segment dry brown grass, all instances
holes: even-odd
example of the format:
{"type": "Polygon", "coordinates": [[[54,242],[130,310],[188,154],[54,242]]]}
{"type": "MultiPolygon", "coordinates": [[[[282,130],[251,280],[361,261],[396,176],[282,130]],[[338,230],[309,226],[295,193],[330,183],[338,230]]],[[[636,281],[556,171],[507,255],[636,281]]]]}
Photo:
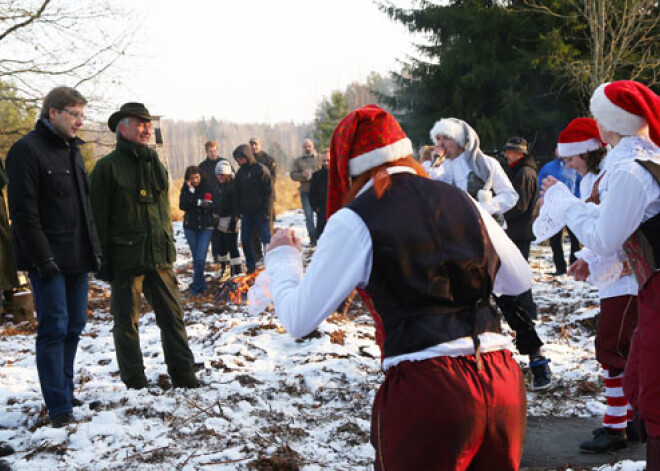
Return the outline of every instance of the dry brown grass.
{"type": "Polygon", "coordinates": [[[287,176],[280,176],[276,183],[275,189],[276,193],[275,209],[276,215],[288,210],[301,208],[301,204],[299,192],[299,183],[292,180],[287,176]]]}
{"type": "Polygon", "coordinates": [[[181,179],[171,180],[170,184],[169,193],[169,199],[173,221],[182,221],[184,216],[184,212],[179,209],[179,200],[181,189],[184,181],[182,177],[181,179]]]}
{"type": "MultiPolygon", "coordinates": [[[[301,203],[298,189],[299,183],[293,181],[287,176],[280,176],[277,181],[275,189],[276,193],[275,210],[277,215],[288,210],[301,208],[301,203]]],[[[176,179],[171,181],[169,193],[169,198],[173,221],[182,221],[184,212],[179,209],[179,200],[180,190],[183,184],[183,179],[176,179]]]]}

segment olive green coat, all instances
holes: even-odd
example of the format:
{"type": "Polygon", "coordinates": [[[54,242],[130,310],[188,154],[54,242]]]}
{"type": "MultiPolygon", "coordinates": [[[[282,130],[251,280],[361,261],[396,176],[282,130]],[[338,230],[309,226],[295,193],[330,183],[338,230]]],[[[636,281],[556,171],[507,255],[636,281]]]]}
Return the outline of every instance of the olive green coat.
{"type": "Polygon", "coordinates": [[[91,174],[91,199],[93,213],[101,245],[104,269],[110,268],[112,275],[115,279],[139,275],[157,268],[171,268],[176,256],[173,238],[170,206],[168,195],[169,184],[166,170],[154,149],[119,138],[114,151],[97,162],[91,174]],[[148,184],[145,191],[145,179],[148,184]]]}
{"type": "Polygon", "coordinates": [[[0,290],[9,290],[18,285],[16,266],[15,261],[9,226],[5,199],[4,196],[4,190],[8,181],[1,159],[0,161],[0,290]]]}

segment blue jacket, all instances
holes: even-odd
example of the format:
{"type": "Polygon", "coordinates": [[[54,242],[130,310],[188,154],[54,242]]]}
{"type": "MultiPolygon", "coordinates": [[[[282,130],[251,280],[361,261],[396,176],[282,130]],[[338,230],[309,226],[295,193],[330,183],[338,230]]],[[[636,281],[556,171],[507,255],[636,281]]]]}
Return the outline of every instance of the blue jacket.
{"type": "Polygon", "coordinates": [[[567,186],[573,193],[576,197],[580,197],[579,190],[579,185],[581,180],[581,176],[575,170],[566,168],[565,162],[556,158],[544,165],[539,173],[538,179],[540,188],[542,180],[548,176],[552,176],[567,186]]]}

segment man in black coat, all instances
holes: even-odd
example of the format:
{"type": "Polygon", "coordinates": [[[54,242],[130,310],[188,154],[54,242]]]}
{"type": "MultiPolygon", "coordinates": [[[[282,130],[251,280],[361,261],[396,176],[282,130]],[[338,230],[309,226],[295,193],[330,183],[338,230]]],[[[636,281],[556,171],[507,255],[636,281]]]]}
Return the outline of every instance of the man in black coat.
{"type": "Polygon", "coordinates": [[[255,230],[260,236],[261,241],[264,245],[270,242],[270,234],[269,225],[273,191],[271,177],[267,168],[255,160],[249,145],[245,144],[239,146],[234,150],[233,155],[240,167],[236,175],[234,186],[235,213],[241,217],[241,241],[246,261],[247,273],[253,273],[256,267],[256,260],[253,245],[253,234],[255,230]]]}
{"type": "Polygon", "coordinates": [[[42,390],[52,425],[59,428],[72,421],[74,360],[80,335],[86,322],[88,291],[88,273],[100,269],[100,247],[93,219],[89,194],[90,187],[88,174],[79,147],[83,143],[76,135],[83,123],[86,100],[77,90],[67,87],[57,87],[48,93],[34,130],[16,142],[7,155],[6,164],[9,177],[8,196],[12,227],[12,235],[18,269],[28,271],[32,287],[38,319],[36,346],[37,367],[42,390]]]}
{"type": "Polygon", "coordinates": [[[330,162],[330,149],[325,149],[322,153],[322,167],[312,174],[310,186],[309,197],[310,203],[317,216],[316,221],[316,233],[317,239],[320,238],[326,223],[326,209],[327,199],[328,177],[328,169],[330,162]]]}
{"type": "MultiPolygon", "coordinates": [[[[263,165],[269,170],[272,183],[273,195],[271,199],[271,203],[269,229],[271,236],[274,232],[274,225],[275,215],[274,204],[276,197],[276,192],[275,188],[277,176],[277,169],[275,159],[262,150],[261,138],[253,137],[249,139],[249,144],[256,162],[257,162],[263,165]]],[[[256,256],[258,260],[263,258],[263,252],[259,235],[255,230],[253,237],[253,245],[256,256]]]]}
{"type": "MultiPolygon", "coordinates": [[[[217,190],[218,184],[215,174],[215,170],[216,166],[219,161],[228,161],[231,167],[231,163],[225,158],[219,156],[218,142],[210,140],[205,143],[206,159],[198,165],[203,181],[210,187],[212,193],[217,190]]],[[[211,243],[211,250],[214,262],[219,263],[220,261],[220,235],[217,227],[214,226],[211,243]]],[[[232,172],[235,170],[232,166],[232,172]]]]}
{"type": "Polygon", "coordinates": [[[507,225],[506,233],[517,246],[525,258],[528,260],[531,242],[535,239],[532,230],[532,224],[536,214],[536,204],[539,196],[538,185],[538,172],[536,163],[533,158],[528,152],[526,139],[519,137],[511,137],[505,145],[505,156],[508,164],[507,173],[519,197],[516,205],[504,214],[507,225]]]}

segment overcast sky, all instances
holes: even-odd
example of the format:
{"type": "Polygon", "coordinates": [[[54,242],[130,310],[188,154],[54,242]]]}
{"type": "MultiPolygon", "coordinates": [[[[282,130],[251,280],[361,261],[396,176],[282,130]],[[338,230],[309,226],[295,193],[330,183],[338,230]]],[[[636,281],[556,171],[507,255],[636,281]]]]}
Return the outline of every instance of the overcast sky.
{"type": "Polygon", "coordinates": [[[120,100],[144,101],[152,113],[164,114],[167,118],[192,120],[210,116],[236,122],[275,122],[284,121],[305,122],[312,120],[315,108],[321,98],[353,81],[363,81],[372,70],[383,74],[400,69],[396,61],[413,52],[411,35],[399,24],[393,22],[369,0],[148,0],[131,4],[143,18],[139,42],[133,52],[139,57],[137,64],[129,67],[130,73],[121,75],[122,91],[120,100]]]}

